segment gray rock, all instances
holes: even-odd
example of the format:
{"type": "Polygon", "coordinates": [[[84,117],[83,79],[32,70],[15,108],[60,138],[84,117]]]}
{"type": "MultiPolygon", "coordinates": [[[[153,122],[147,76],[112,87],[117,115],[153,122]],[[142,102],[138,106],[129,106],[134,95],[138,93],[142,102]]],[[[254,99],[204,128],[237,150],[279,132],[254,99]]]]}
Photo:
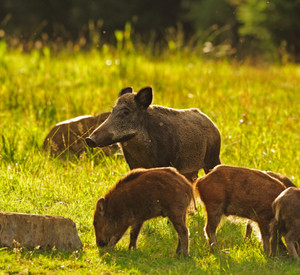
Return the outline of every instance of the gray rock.
{"type": "Polygon", "coordinates": [[[77,250],[82,248],[82,244],[77,232],[75,224],[71,219],[59,216],[39,215],[34,215],[18,213],[0,213],[0,246],[12,248],[17,247],[21,247],[47,249],[51,249],[54,247],[61,250],[72,251],[77,250]]]}

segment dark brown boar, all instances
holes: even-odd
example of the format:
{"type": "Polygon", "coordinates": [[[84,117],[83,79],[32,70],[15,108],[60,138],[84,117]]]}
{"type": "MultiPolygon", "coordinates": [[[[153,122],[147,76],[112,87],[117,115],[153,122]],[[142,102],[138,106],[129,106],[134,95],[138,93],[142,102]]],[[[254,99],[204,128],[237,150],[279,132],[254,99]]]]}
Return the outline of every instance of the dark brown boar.
{"type": "MultiPolygon", "coordinates": [[[[296,187],[296,185],[287,177],[281,174],[270,171],[262,171],[272,177],[277,179],[283,183],[287,188],[290,187],[296,187]]],[[[252,223],[253,223],[250,219],[247,223],[245,237],[246,238],[250,237],[252,232],[252,223]]],[[[279,242],[281,247],[284,246],[280,239],[279,242]]]]}
{"type": "Polygon", "coordinates": [[[176,252],[180,254],[181,250],[186,257],[188,254],[188,230],[186,224],[186,215],[187,209],[192,199],[194,200],[193,187],[191,183],[183,176],[178,173],[176,169],[170,167],[168,168],[135,169],[119,180],[117,184],[102,198],[98,199],[94,215],[94,225],[96,237],[96,242],[99,247],[114,247],[128,228],[131,227],[129,249],[136,247],[137,238],[144,221],[156,217],[160,216],[169,218],[178,234],[178,244],[176,252]]]}
{"type": "Polygon", "coordinates": [[[206,236],[210,245],[217,242],[216,234],[216,230],[222,215],[233,215],[250,219],[258,223],[262,238],[265,251],[269,249],[269,225],[271,220],[274,216],[272,210],[272,201],[286,188],[281,182],[261,171],[253,169],[224,165],[218,165],[208,174],[196,181],[196,187],[205,206],[207,216],[205,228],[206,236]]]}
{"type": "Polygon", "coordinates": [[[90,147],[105,146],[118,142],[120,142],[124,155],[130,169],[139,168],[165,167],[170,166],[177,168],[177,170],[191,180],[196,179],[199,169],[204,168],[206,173],[215,166],[220,164],[219,154],[221,140],[219,131],[214,123],[204,114],[197,109],[192,109],[178,110],[156,105],[151,105],[153,95],[151,87],[147,87],[140,90],[136,95],[130,87],[122,90],[110,116],[85,140],[90,147]]]}
{"type": "Polygon", "coordinates": [[[298,254],[295,245],[298,242],[300,242],[300,189],[294,187],[290,187],[285,190],[277,197],[273,203],[273,212],[275,216],[271,223],[270,230],[271,234],[270,243],[271,250],[270,251],[270,256],[275,256],[277,248],[278,237],[284,236],[288,252],[290,256],[296,259],[298,258],[298,254]]]}
{"type": "MultiPolygon", "coordinates": [[[[43,144],[44,150],[49,151],[51,155],[59,157],[68,154],[79,156],[85,151],[87,147],[85,142],[85,138],[91,134],[91,132],[97,128],[99,124],[106,120],[110,113],[111,112],[104,112],[99,115],[91,116],[91,115],[76,117],[56,124],[50,131],[46,137],[43,144]]],[[[102,148],[104,153],[107,155],[110,155],[116,152],[119,148],[116,144],[111,146],[102,148]]]]}

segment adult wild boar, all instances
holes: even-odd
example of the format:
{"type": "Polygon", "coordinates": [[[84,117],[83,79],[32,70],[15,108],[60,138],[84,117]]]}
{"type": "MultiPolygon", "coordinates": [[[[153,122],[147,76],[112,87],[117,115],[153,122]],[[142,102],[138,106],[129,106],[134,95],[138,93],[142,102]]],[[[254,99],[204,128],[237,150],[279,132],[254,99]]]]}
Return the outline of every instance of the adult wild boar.
{"type": "Polygon", "coordinates": [[[262,238],[263,244],[265,250],[269,250],[269,237],[270,239],[269,225],[274,216],[272,209],[272,204],[274,200],[286,187],[278,180],[259,170],[233,166],[223,165],[218,165],[208,174],[197,180],[195,184],[201,199],[205,205],[207,217],[205,228],[206,236],[210,245],[217,242],[216,233],[217,227],[221,219],[222,215],[233,215],[250,219],[258,223],[262,238]]]}
{"type": "Polygon", "coordinates": [[[130,169],[139,168],[145,168],[173,166],[181,173],[191,180],[196,178],[199,169],[203,168],[206,173],[215,166],[221,163],[219,157],[221,140],[219,131],[210,118],[197,109],[189,109],[179,110],[156,105],[151,105],[153,94],[151,87],[146,87],[142,89],[137,93],[133,93],[132,87],[122,89],[111,114],[86,140],[87,144],[91,147],[101,147],[120,142],[125,157],[130,169]]]}
{"type": "Polygon", "coordinates": [[[192,199],[195,203],[192,184],[174,168],[170,168],[135,169],[119,180],[117,184],[102,198],[98,200],[94,214],[94,226],[97,245],[101,247],[114,247],[125,232],[131,226],[129,249],[136,247],[137,238],[144,221],[156,217],[161,216],[169,218],[178,234],[178,244],[176,252],[180,254],[181,250],[186,257],[188,254],[188,230],[186,224],[186,217],[187,209],[192,199]]]}
{"type": "Polygon", "coordinates": [[[270,256],[275,256],[277,247],[277,238],[283,236],[285,240],[287,247],[289,255],[296,259],[298,258],[298,254],[295,245],[298,241],[299,246],[300,238],[300,189],[294,187],[290,187],[283,191],[275,200],[272,205],[274,214],[275,216],[271,223],[270,229],[271,233],[270,246],[271,247],[270,256]]]}

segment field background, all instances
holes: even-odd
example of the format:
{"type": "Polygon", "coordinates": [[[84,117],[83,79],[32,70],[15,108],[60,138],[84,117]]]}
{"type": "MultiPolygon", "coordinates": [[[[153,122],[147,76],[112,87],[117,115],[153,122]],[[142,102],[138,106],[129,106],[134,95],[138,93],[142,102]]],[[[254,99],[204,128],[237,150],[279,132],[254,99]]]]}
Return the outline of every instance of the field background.
{"type": "Polygon", "coordinates": [[[189,51],[167,52],[158,57],[153,57],[149,52],[119,49],[108,47],[87,52],[63,52],[53,55],[47,47],[27,53],[7,49],[4,41],[0,41],[0,211],[39,214],[61,215],[72,219],[76,224],[79,235],[84,246],[83,250],[71,253],[54,250],[48,251],[0,248],[0,272],[27,274],[60,273],[86,274],[115,273],[138,274],[197,274],[201,273],[270,274],[295,274],[299,272],[300,264],[283,255],[270,259],[263,253],[258,237],[254,235],[250,240],[243,241],[245,222],[225,219],[219,228],[218,235],[220,250],[212,255],[208,249],[203,232],[205,218],[203,207],[199,207],[199,211],[188,217],[190,233],[190,257],[186,259],[175,256],[177,236],[171,224],[165,219],[160,218],[146,222],[141,232],[136,251],[127,251],[129,240],[128,231],[113,250],[97,249],[95,239],[92,223],[94,208],[97,200],[129,169],[123,158],[117,156],[101,158],[91,153],[79,159],[69,158],[62,160],[51,158],[42,151],[43,139],[57,122],[81,115],[94,114],[111,110],[119,91],[126,86],[133,86],[136,91],[145,86],[152,85],[154,92],[154,103],[174,108],[198,108],[205,113],[217,124],[222,136],[221,159],[223,163],[279,172],[288,176],[299,186],[300,90],[300,65],[287,64],[283,66],[262,64],[254,66],[221,60],[208,61],[189,51]]]}

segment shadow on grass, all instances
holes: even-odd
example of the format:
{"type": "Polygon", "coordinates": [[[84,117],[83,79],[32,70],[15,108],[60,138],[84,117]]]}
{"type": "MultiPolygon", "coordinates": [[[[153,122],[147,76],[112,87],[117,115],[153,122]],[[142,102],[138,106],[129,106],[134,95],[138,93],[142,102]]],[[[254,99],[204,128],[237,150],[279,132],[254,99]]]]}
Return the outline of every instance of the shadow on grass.
{"type": "Polygon", "coordinates": [[[128,251],[129,239],[128,233],[123,236],[121,240],[114,249],[98,248],[99,257],[108,266],[114,267],[118,270],[124,270],[125,273],[137,273],[162,274],[170,272],[177,274],[189,274],[191,269],[195,268],[195,262],[192,256],[188,257],[184,257],[182,254],[177,255],[176,250],[178,239],[177,233],[168,219],[157,219],[146,221],[139,235],[136,249],[128,251]]]}
{"type": "Polygon", "coordinates": [[[13,249],[1,248],[0,251],[4,250],[23,259],[37,259],[37,262],[47,262],[47,259],[54,260],[59,260],[54,265],[56,269],[60,270],[62,265],[68,266],[63,261],[76,260],[75,267],[88,269],[91,265],[98,270],[97,268],[117,273],[121,271],[127,274],[191,274],[208,273],[213,274],[217,273],[242,274],[240,273],[250,274],[291,273],[300,267],[299,261],[294,261],[284,254],[280,254],[277,258],[268,258],[262,250],[260,242],[254,236],[250,239],[244,241],[244,225],[239,223],[234,223],[227,221],[224,222],[218,233],[218,247],[215,251],[211,251],[207,244],[206,240],[203,233],[204,219],[201,215],[194,215],[189,217],[189,226],[192,233],[190,235],[190,257],[178,256],[175,251],[177,244],[177,234],[172,225],[167,219],[156,219],[150,222],[146,222],[138,239],[137,249],[133,250],[128,250],[129,240],[129,234],[125,234],[121,240],[114,249],[98,248],[93,244],[87,244],[82,251],[68,252],[55,249],[48,250],[17,248],[13,249]],[[44,257],[46,261],[40,259],[44,257]]]}
{"type": "Polygon", "coordinates": [[[118,245],[116,249],[99,249],[99,256],[108,266],[116,266],[120,269],[130,273],[167,274],[173,273],[180,274],[219,273],[239,274],[243,273],[250,274],[264,274],[288,272],[294,272],[300,266],[299,262],[290,259],[286,254],[282,254],[278,257],[274,258],[269,258],[263,251],[261,244],[256,236],[253,235],[250,239],[244,239],[245,223],[233,222],[225,219],[218,231],[218,247],[213,252],[209,247],[203,233],[203,228],[205,220],[202,215],[195,214],[189,217],[189,226],[191,231],[190,238],[190,257],[185,258],[181,256],[177,256],[175,251],[177,244],[177,234],[172,225],[167,219],[162,219],[157,222],[150,222],[145,224],[139,238],[136,250],[127,250],[128,240],[123,240],[122,244],[118,245]]]}
{"type": "Polygon", "coordinates": [[[154,251],[154,253],[142,249],[128,250],[124,248],[122,249],[99,249],[99,257],[108,265],[112,266],[116,266],[125,272],[134,273],[146,273],[151,274],[160,273],[158,274],[169,273],[171,271],[177,274],[190,274],[189,270],[194,269],[196,265],[193,257],[183,257],[182,255],[178,255],[174,252],[169,254],[162,253],[158,250],[154,251]]]}
{"type": "Polygon", "coordinates": [[[177,256],[172,250],[170,253],[159,253],[159,250],[154,253],[150,252],[146,249],[138,249],[130,251],[125,248],[109,249],[99,249],[99,256],[106,265],[116,268],[130,274],[134,273],[138,274],[142,273],[153,274],[197,274],[208,273],[212,274],[219,273],[239,274],[243,273],[250,274],[269,274],[274,271],[274,274],[282,274],[282,272],[292,272],[300,266],[300,262],[292,259],[286,256],[282,256],[274,258],[268,258],[259,248],[252,251],[250,245],[249,252],[241,251],[239,247],[233,247],[227,250],[221,249],[212,252],[206,248],[201,255],[194,255],[191,253],[190,257],[177,256]]]}

